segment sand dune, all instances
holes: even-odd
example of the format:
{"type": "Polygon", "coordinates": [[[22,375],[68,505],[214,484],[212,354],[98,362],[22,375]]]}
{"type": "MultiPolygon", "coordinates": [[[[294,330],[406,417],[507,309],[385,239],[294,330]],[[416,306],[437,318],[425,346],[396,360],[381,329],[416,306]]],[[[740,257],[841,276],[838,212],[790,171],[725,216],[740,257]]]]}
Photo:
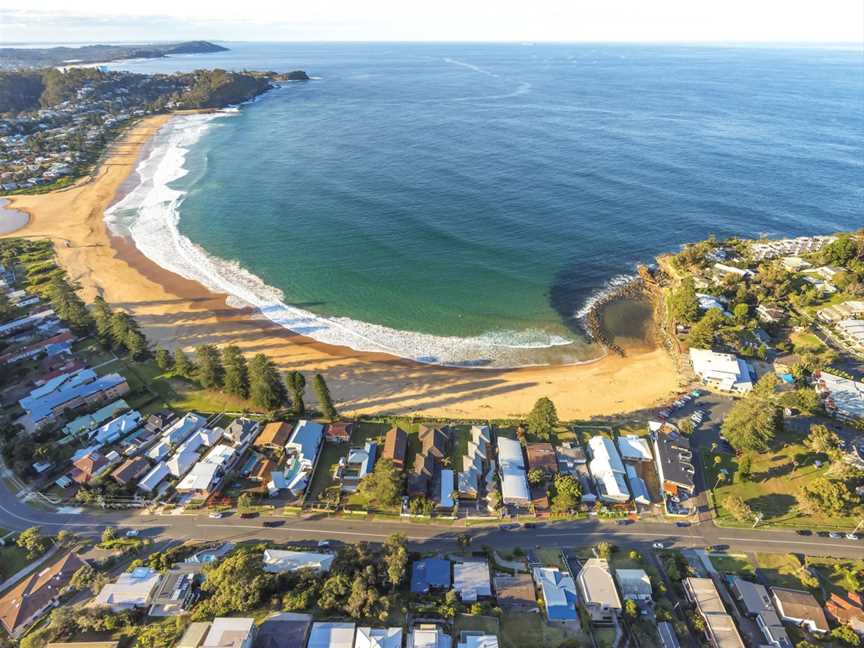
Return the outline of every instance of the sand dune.
{"type": "Polygon", "coordinates": [[[54,240],[58,258],[89,301],[99,293],[112,305],[133,313],[151,340],[170,349],[179,346],[189,349],[201,343],[237,344],[248,353],[266,352],[283,368],[324,373],[343,414],[366,412],[469,418],[501,418],[525,415],[539,396],[552,397],[562,418],[579,419],[630,412],[653,406],[676,390],[678,379],[673,360],[661,349],[633,350],[625,359],[613,355],[589,365],[498,370],[456,369],[416,364],[382,354],[359,353],[347,348],[327,346],[285,330],[247,310],[232,309],[225,304],[226,296],[211,293],[198,284],[170,273],[149,261],[127,241],[110,236],[103,222],[104,213],[128,179],[147,140],[171,117],[155,116],[141,121],[116,143],[93,178],[69,189],[42,195],[12,197],[9,207],[28,212],[31,220],[24,228],[4,236],[48,237],[54,240]]]}

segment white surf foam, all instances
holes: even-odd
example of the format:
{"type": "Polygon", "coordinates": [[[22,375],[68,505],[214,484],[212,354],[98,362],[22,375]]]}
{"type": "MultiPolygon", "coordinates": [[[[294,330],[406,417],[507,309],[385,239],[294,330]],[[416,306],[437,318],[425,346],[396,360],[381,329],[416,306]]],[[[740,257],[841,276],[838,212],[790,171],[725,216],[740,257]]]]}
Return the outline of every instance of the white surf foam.
{"type": "Polygon", "coordinates": [[[235,307],[254,307],[270,320],[294,332],[328,344],[348,347],[360,351],[383,352],[424,363],[461,366],[511,367],[532,364],[529,351],[575,344],[573,340],[538,329],[491,331],[475,337],[440,336],[400,330],[344,317],[321,316],[286,303],[283,293],[233,261],[216,258],[181,233],[178,228],[184,192],[167,186],[189,173],[184,164],[190,147],[219,119],[230,118],[236,112],[224,111],[220,113],[177,117],[165,126],[154,139],[151,151],[137,168],[139,184],[106,212],[106,220],[113,229],[129,235],[142,253],[162,267],[201,284],[213,291],[229,295],[229,304],[235,307]]]}

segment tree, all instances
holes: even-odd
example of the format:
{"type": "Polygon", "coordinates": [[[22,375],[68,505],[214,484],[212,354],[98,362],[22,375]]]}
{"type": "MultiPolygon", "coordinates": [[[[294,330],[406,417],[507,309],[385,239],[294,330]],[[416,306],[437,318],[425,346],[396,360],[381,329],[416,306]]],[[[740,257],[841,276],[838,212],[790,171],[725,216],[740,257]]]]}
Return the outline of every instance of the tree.
{"type": "Polygon", "coordinates": [[[92,315],[95,325],[97,336],[102,346],[108,348],[114,345],[111,334],[111,325],[112,311],[101,295],[97,295],[92,303],[91,310],[92,315]]]}
{"type": "Polygon", "coordinates": [[[290,371],[287,377],[287,383],[291,393],[291,399],[293,411],[296,416],[302,416],[305,411],[305,406],[303,398],[306,385],[306,381],[304,376],[301,372],[295,371],[290,371]]]}
{"type": "Polygon", "coordinates": [[[49,283],[47,289],[47,296],[57,316],[69,325],[75,331],[79,333],[86,332],[94,323],[89,311],[82,300],[77,295],[72,287],[60,276],[55,276],[49,283]]]}
{"type": "Polygon", "coordinates": [[[325,610],[332,610],[341,607],[349,589],[349,582],[346,575],[340,572],[336,572],[331,574],[325,581],[322,587],[318,605],[325,610]]]}
{"type": "Polygon", "coordinates": [[[752,456],[749,454],[743,454],[739,460],[737,470],[739,478],[743,481],[749,481],[752,475],[752,456]]]}
{"type": "Polygon", "coordinates": [[[635,601],[631,599],[625,599],[624,604],[624,612],[625,616],[632,620],[638,618],[639,612],[638,607],[635,601]]]}
{"type": "Polygon", "coordinates": [[[458,536],[456,540],[458,545],[463,551],[467,549],[471,542],[471,537],[468,533],[463,533],[458,536]]]}
{"type": "Polygon", "coordinates": [[[814,453],[831,455],[837,451],[841,445],[841,441],[839,436],[824,425],[820,424],[812,424],[810,428],[808,437],[804,441],[804,445],[814,453]]]}
{"type": "Polygon", "coordinates": [[[328,387],[322,375],[317,373],[313,381],[313,388],[321,411],[325,418],[333,422],[337,417],[337,412],[332,400],[328,387]]]}
{"type": "Polygon", "coordinates": [[[103,531],[101,535],[101,542],[106,544],[111,542],[117,539],[117,535],[116,530],[112,527],[106,527],[103,531]]]}
{"type": "Polygon", "coordinates": [[[799,508],[807,514],[821,514],[831,516],[838,516],[846,513],[857,504],[857,498],[846,482],[825,477],[818,477],[803,486],[799,492],[798,500],[799,508]]]}
{"type": "Polygon", "coordinates": [[[241,351],[237,346],[231,345],[222,348],[222,362],[224,369],[224,387],[226,392],[232,395],[245,400],[249,397],[249,378],[247,362],[241,351]]]}
{"type": "Polygon", "coordinates": [[[861,639],[855,631],[848,625],[842,625],[835,628],[831,631],[831,637],[840,641],[850,646],[857,647],[861,645],[861,639]]]}
{"type": "Polygon", "coordinates": [[[528,471],[527,477],[529,484],[534,486],[538,485],[544,481],[545,475],[544,471],[538,468],[534,468],[528,471]]]}
{"type": "Polygon", "coordinates": [[[87,564],[85,564],[76,571],[70,580],[70,586],[76,590],[82,591],[91,587],[92,583],[96,580],[97,574],[94,568],[87,564]]]}
{"type": "Polygon", "coordinates": [[[770,401],[763,400],[752,395],[736,402],[722,423],[721,430],[723,435],[735,450],[762,452],[768,449],[776,434],[783,430],[782,410],[770,401]]]}
{"type": "Polygon", "coordinates": [[[387,580],[391,586],[391,590],[394,590],[401,584],[405,577],[408,563],[408,555],[406,538],[404,534],[397,533],[390,536],[384,544],[384,553],[383,560],[386,567],[387,580]]]}
{"type": "Polygon", "coordinates": [[[210,596],[195,608],[193,617],[197,620],[246,612],[259,606],[272,585],[272,577],[263,570],[261,552],[252,547],[242,547],[226,557],[220,562],[212,566],[205,567],[205,578],[200,590],[210,596]]]}
{"type": "Polygon", "coordinates": [[[70,531],[66,529],[61,529],[57,534],[56,539],[58,544],[62,546],[67,546],[75,542],[76,538],[75,534],[70,531]]]}
{"type": "Polygon", "coordinates": [[[751,507],[739,496],[735,495],[730,495],[724,501],[724,506],[729,513],[737,520],[742,522],[754,519],[754,513],[751,507]]]}
{"type": "Polygon", "coordinates": [[[242,492],[239,496],[237,500],[237,506],[238,510],[243,511],[247,511],[251,509],[254,503],[251,494],[247,492],[242,492]]]}
{"type": "Polygon", "coordinates": [[[366,498],[369,503],[384,507],[394,506],[398,504],[402,491],[402,474],[390,459],[382,458],[376,463],[372,473],[362,479],[358,487],[358,492],[366,498]]]}
{"type": "Polygon", "coordinates": [[[197,367],[196,376],[198,381],[204,388],[211,389],[217,389],[222,387],[224,379],[224,369],[221,362],[221,357],[217,348],[212,345],[201,345],[196,348],[196,361],[197,367]]]}
{"type": "Polygon", "coordinates": [[[687,277],[681,283],[680,287],[672,293],[670,303],[673,316],[676,320],[688,323],[692,323],[697,321],[699,317],[699,304],[695,289],[695,283],[692,277],[687,277]]]}
{"type": "Polygon", "coordinates": [[[258,353],[254,356],[249,364],[248,370],[250,398],[256,406],[269,410],[275,410],[284,405],[287,399],[286,389],[278,371],[272,361],[263,354],[258,353]]]}
{"type": "Polygon", "coordinates": [[[606,541],[600,541],[594,548],[596,555],[600,558],[604,560],[609,560],[614,549],[613,545],[606,541]]]}
{"type": "Polygon", "coordinates": [[[541,397],[536,402],[527,419],[528,429],[535,435],[541,438],[548,439],[558,424],[558,417],[556,409],[553,402],[548,397],[541,397]]]}
{"type": "Polygon", "coordinates": [[[174,366],[174,360],[169,351],[159,347],[155,352],[155,361],[160,370],[164,372],[167,372],[172,370],[174,366]]]}
{"type": "Polygon", "coordinates": [[[174,357],[174,372],[178,375],[184,378],[191,379],[194,377],[196,370],[194,365],[182,349],[178,348],[175,352],[174,357]]]}
{"type": "Polygon", "coordinates": [[[687,339],[687,343],[690,347],[695,348],[711,349],[718,329],[725,319],[723,314],[720,309],[712,308],[692,327],[687,339]]]}
{"type": "Polygon", "coordinates": [[[742,325],[746,323],[749,316],[750,309],[748,304],[744,303],[739,303],[734,306],[733,311],[733,316],[735,320],[738,324],[742,325]]]}
{"type": "Polygon", "coordinates": [[[27,558],[32,560],[41,555],[47,550],[48,546],[47,540],[41,536],[39,527],[31,527],[20,533],[16,541],[17,546],[25,550],[27,554],[27,558]]]}
{"type": "Polygon", "coordinates": [[[568,513],[575,509],[578,505],[581,498],[581,485],[572,475],[560,474],[555,476],[554,481],[554,488],[555,492],[551,499],[551,507],[554,512],[559,514],[568,513]]]}

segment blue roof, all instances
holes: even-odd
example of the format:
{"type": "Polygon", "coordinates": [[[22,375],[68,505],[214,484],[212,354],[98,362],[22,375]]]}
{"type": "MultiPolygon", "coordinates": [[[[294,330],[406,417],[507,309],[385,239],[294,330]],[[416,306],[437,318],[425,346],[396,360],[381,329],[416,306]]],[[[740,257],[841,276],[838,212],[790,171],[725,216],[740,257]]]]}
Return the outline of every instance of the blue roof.
{"type": "Polygon", "coordinates": [[[443,559],[425,559],[413,563],[411,581],[411,591],[414,593],[426,593],[432,588],[445,589],[449,589],[451,585],[451,564],[449,560],[443,559]]]}
{"type": "Polygon", "coordinates": [[[310,464],[314,464],[321,441],[323,437],[324,426],[322,424],[306,420],[300,420],[286,446],[287,447],[293,447],[297,452],[301,460],[306,461],[310,464]]]}
{"type": "Polygon", "coordinates": [[[78,398],[85,398],[106,390],[125,382],[125,378],[118,373],[107,375],[87,383],[64,386],[40,399],[24,399],[21,403],[22,407],[30,414],[33,421],[37,423],[42,420],[51,416],[55,409],[78,398]]]}

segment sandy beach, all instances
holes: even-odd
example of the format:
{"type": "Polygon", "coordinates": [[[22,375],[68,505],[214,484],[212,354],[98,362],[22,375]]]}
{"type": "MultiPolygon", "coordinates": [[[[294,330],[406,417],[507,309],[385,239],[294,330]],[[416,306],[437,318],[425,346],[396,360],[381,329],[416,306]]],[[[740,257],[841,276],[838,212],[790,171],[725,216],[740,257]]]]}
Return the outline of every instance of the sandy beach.
{"type": "Polygon", "coordinates": [[[661,349],[633,348],[624,359],[614,354],[588,365],[498,370],[456,369],[417,364],[383,354],[361,353],[342,347],[329,346],[292,333],[247,310],[227,307],[225,295],[211,293],[200,285],[165,270],[146,258],[127,240],[109,235],[103,220],[105,210],[116,200],[149,138],[171,117],[154,116],[137,123],[115,144],[94,176],[68,189],[42,195],[10,197],[7,207],[25,212],[30,216],[26,227],[1,235],[52,238],[60,261],[88,301],[100,293],[111,305],[134,314],[150,341],[171,349],[179,346],[189,350],[201,343],[236,344],[249,354],[265,351],[282,369],[324,373],[342,414],[381,413],[466,418],[505,418],[523,416],[540,396],[552,397],[563,419],[585,419],[640,410],[657,404],[677,388],[678,378],[673,360],[661,349]]]}

